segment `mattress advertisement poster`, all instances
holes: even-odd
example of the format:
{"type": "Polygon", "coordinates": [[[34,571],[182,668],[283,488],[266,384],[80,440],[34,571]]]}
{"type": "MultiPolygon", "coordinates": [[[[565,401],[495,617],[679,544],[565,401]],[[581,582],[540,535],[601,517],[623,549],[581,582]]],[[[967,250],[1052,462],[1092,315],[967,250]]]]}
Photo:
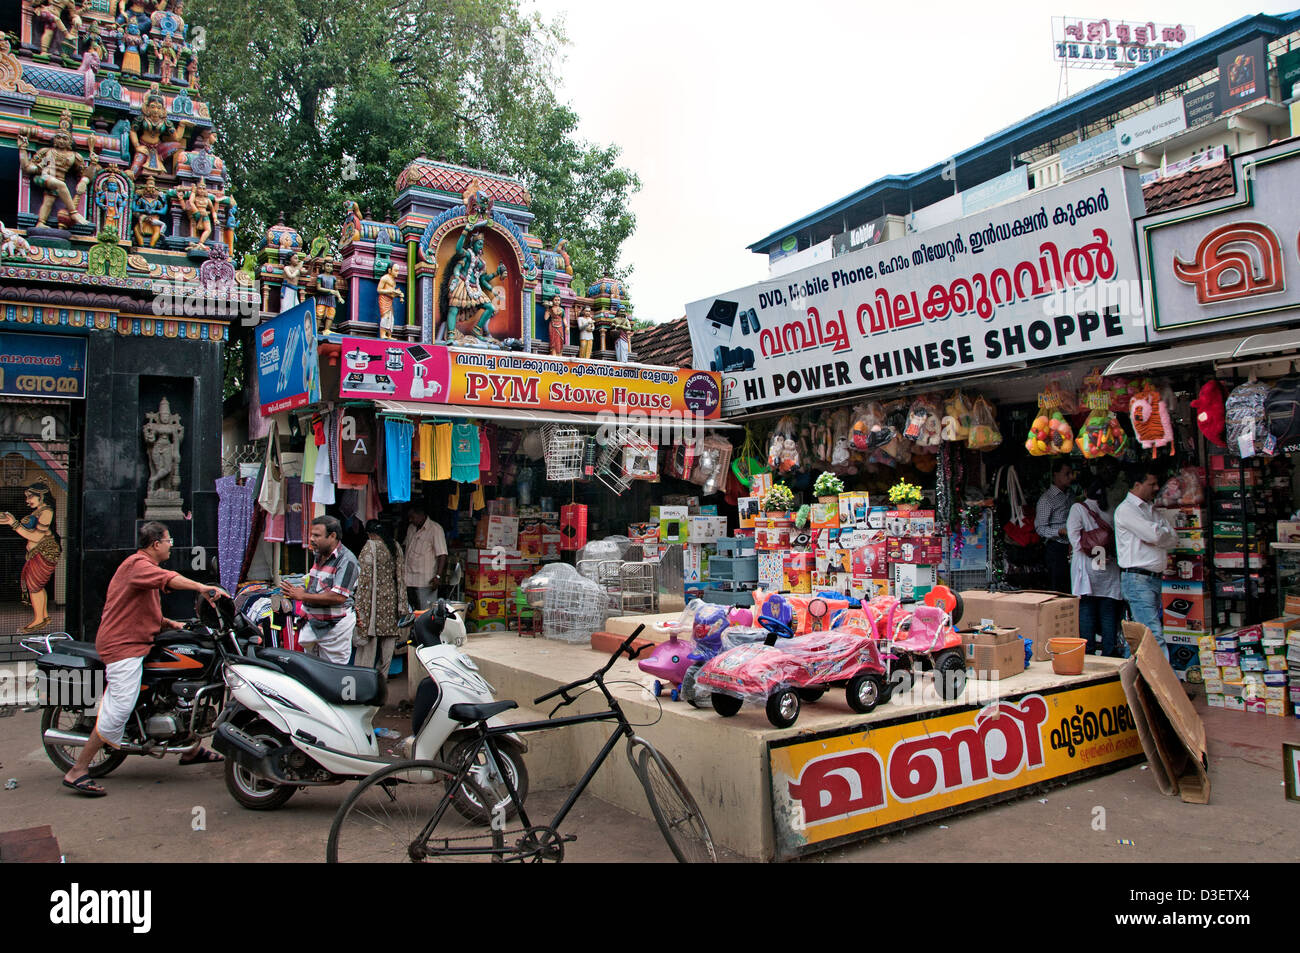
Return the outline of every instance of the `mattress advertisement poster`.
{"type": "Polygon", "coordinates": [[[1078,353],[1143,344],[1146,339],[1131,221],[1143,208],[1137,174],[1116,168],[1035,193],[1006,205],[686,306],[696,365],[722,374],[723,415],[768,404],[800,402],[934,378],[977,373],[1066,352],[1078,353]]]}

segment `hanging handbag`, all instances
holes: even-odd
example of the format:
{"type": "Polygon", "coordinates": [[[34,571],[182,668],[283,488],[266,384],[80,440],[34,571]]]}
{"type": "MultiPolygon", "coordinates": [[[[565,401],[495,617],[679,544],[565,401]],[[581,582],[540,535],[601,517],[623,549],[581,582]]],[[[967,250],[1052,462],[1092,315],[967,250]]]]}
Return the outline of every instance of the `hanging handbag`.
{"type": "Polygon", "coordinates": [[[1005,474],[1005,485],[1010,511],[1010,518],[1003,528],[1004,536],[1008,542],[1016,546],[1027,547],[1038,543],[1040,539],[1034,526],[1034,520],[1025,512],[1024,495],[1015,468],[1010,465],[1000,472],[995,482],[994,497],[997,498],[1005,474]]]}
{"type": "Polygon", "coordinates": [[[1090,558],[1100,549],[1107,555],[1113,557],[1115,553],[1115,542],[1113,529],[1100,519],[1087,503],[1082,505],[1085,515],[1085,527],[1080,535],[1079,544],[1077,549],[1080,554],[1090,558]]]}

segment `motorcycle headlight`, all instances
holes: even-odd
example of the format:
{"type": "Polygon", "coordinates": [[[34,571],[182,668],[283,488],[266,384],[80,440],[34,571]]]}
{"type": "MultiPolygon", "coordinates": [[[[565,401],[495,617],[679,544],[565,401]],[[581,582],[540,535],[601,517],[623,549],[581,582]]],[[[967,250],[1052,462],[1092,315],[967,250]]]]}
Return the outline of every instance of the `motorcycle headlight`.
{"type": "Polygon", "coordinates": [[[232,668],[228,667],[223,670],[223,679],[228,688],[233,691],[242,688],[246,683],[242,677],[240,677],[232,668]]]}

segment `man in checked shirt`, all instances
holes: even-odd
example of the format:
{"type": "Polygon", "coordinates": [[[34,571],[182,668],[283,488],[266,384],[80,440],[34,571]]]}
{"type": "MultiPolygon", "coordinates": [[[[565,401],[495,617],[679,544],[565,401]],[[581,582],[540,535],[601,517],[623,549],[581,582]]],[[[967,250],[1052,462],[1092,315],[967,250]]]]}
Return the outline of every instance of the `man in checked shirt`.
{"type": "Polygon", "coordinates": [[[299,641],[315,644],[315,654],[328,661],[345,666],[349,662],[352,651],[352,638],[356,623],[352,597],[360,575],[359,563],[356,558],[341,542],[341,524],[332,516],[321,516],[312,520],[310,542],[315,554],[307,587],[285,585],[285,595],[304,604],[309,624],[299,641]]]}
{"type": "Polygon", "coordinates": [[[1045,543],[1047,567],[1052,591],[1071,593],[1070,550],[1066,527],[1069,511],[1074,501],[1069,489],[1075,477],[1074,468],[1068,460],[1059,460],[1052,467],[1052,485],[1038,500],[1036,510],[1035,529],[1045,543]]]}

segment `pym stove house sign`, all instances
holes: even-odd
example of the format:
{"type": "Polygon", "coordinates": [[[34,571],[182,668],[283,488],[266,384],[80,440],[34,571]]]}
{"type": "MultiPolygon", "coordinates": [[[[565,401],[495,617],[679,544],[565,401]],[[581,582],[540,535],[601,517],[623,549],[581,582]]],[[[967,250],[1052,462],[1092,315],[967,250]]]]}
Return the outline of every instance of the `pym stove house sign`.
{"type": "Polygon", "coordinates": [[[1065,351],[1078,353],[1145,342],[1130,208],[1142,208],[1137,174],[1119,168],[1075,181],[913,236],[870,247],[773,280],[687,305],[696,366],[723,372],[723,412],[936,377],[974,373],[1065,351]]]}

